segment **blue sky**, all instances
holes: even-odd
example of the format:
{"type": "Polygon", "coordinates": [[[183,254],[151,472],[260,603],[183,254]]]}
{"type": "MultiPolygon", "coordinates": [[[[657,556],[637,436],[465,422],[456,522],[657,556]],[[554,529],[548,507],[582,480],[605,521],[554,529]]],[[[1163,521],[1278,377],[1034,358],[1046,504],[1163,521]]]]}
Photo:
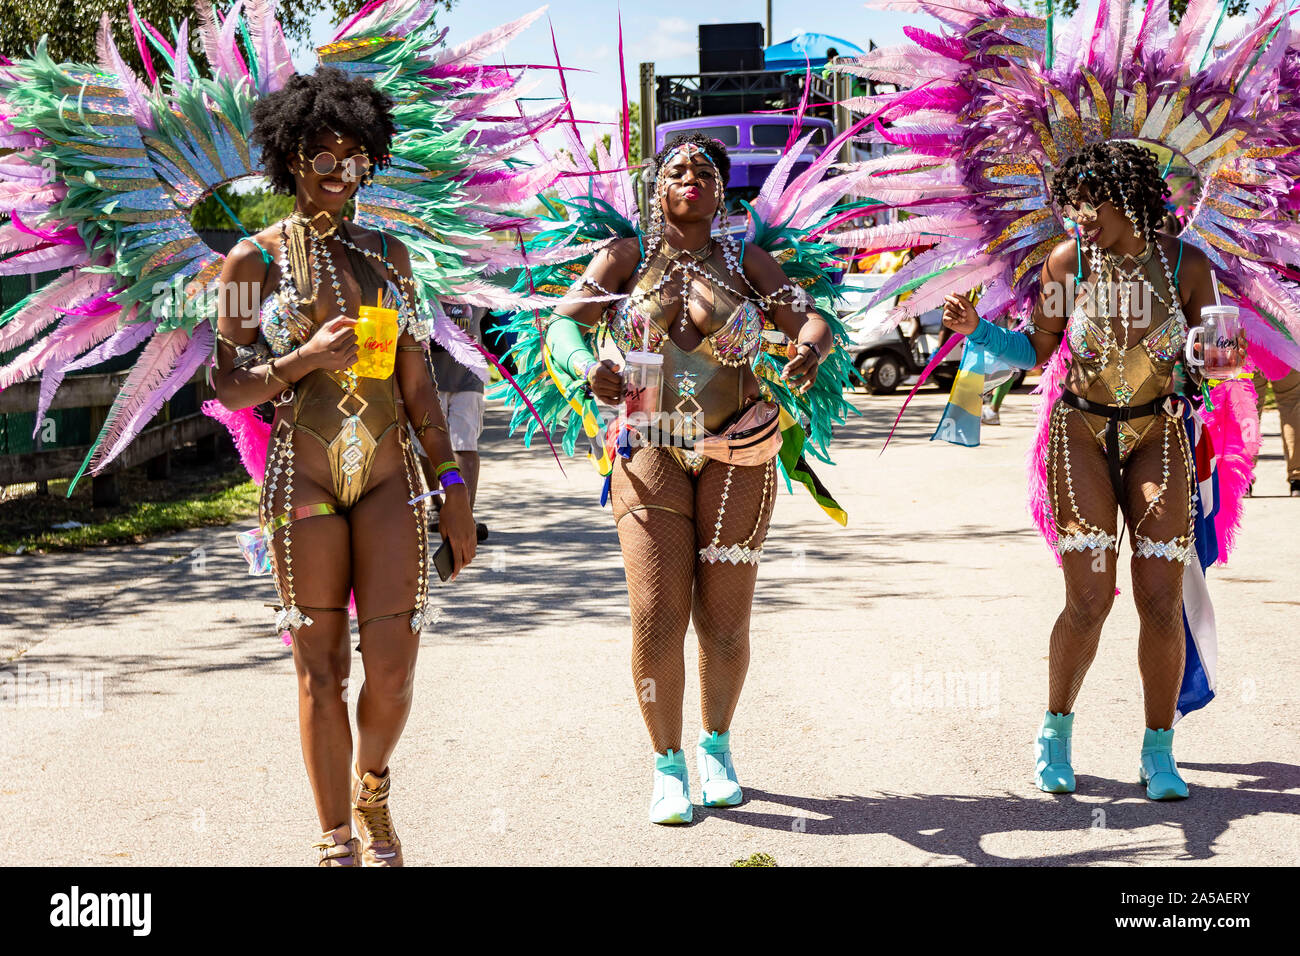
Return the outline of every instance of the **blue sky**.
{"type": "MultiPolygon", "coordinates": [[[[639,62],[655,62],[658,74],[698,72],[698,23],[765,22],[765,0],[733,0],[726,2],[663,3],[646,0],[626,0],[621,4],[629,97],[637,98],[639,62]]],[[[621,5],[611,0],[554,0],[547,9],[564,65],[593,71],[567,74],[570,95],[579,118],[613,122],[618,113],[621,96],[618,77],[618,18],[621,5]]],[[[905,41],[901,26],[908,23],[924,24],[929,18],[869,10],[858,0],[773,0],[773,33],[778,43],[806,31],[842,37],[866,49],[869,38],[881,46],[905,41]]],[[[537,0],[460,0],[450,13],[439,15],[439,23],[450,28],[448,44],[457,44],[542,6],[537,0]]],[[[547,19],[543,16],[504,50],[508,63],[554,63],[547,19]]],[[[328,42],[332,32],[329,17],[323,14],[313,25],[313,46],[328,42]]],[[[552,73],[546,76],[534,96],[559,91],[552,73]]],[[[310,69],[315,58],[305,49],[295,56],[300,68],[310,69]]]]}
{"type": "MultiPolygon", "coordinates": [[[[708,0],[671,4],[656,0],[553,0],[545,16],[522,33],[504,51],[505,63],[554,63],[548,20],[553,25],[563,65],[587,69],[589,73],[567,73],[569,92],[579,119],[615,122],[621,101],[618,73],[618,18],[621,7],[629,97],[638,98],[639,63],[655,62],[657,74],[697,73],[699,23],[765,22],[765,0],[708,0]]],[[[867,9],[860,0],[773,0],[773,42],[782,42],[802,32],[824,33],[846,39],[865,49],[871,39],[882,47],[907,41],[901,27],[911,24],[935,30],[938,22],[929,17],[867,9]]],[[[450,28],[447,43],[458,44],[542,6],[535,0],[460,0],[450,13],[439,14],[439,23],[450,28]]],[[[313,24],[312,47],[330,41],[333,30],[329,15],[322,13],[313,24]]],[[[559,95],[553,72],[545,74],[534,96],[559,95]]],[[[299,70],[312,70],[316,59],[308,46],[294,52],[299,70]]],[[[1219,33],[1220,41],[1237,35],[1246,17],[1229,19],[1219,33]]],[[[1021,6],[1032,9],[1032,0],[1022,0],[1021,6]]]]}

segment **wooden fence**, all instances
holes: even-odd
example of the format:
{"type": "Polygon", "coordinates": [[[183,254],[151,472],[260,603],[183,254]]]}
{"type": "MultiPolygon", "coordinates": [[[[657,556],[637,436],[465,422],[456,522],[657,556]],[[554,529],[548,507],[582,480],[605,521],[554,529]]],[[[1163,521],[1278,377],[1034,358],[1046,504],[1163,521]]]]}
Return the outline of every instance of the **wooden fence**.
{"type": "MultiPolygon", "coordinates": [[[[109,506],[118,503],[117,475],[124,469],[143,464],[147,466],[149,478],[167,478],[170,472],[170,452],[190,442],[197,442],[200,460],[215,460],[218,436],[224,430],[219,423],[197,411],[173,418],[169,401],[155,418],[103,472],[91,478],[93,507],[109,506]]],[[[0,456],[0,486],[73,477],[88,453],[90,445],[54,448],[0,456]]],[[[111,373],[68,376],[49,405],[51,409],[89,408],[91,441],[101,429],[109,409],[129,372],[125,370],[111,373]]],[[[31,413],[37,411],[40,380],[31,380],[0,391],[0,414],[31,413]]],[[[185,388],[194,387],[195,407],[214,395],[201,367],[185,388]]]]}

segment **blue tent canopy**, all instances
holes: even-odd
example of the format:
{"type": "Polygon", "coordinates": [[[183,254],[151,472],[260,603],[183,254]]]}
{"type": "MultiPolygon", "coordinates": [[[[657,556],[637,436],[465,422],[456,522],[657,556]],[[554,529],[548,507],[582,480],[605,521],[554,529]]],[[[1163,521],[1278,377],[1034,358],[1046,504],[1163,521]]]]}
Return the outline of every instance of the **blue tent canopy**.
{"type": "Polygon", "coordinates": [[[808,64],[817,69],[828,62],[828,51],[832,49],[840,56],[859,56],[866,52],[855,44],[837,37],[816,33],[803,33],[787,41],[767,47],[765,51],[765,69],[773,70],[804,69],[808,64]]]}

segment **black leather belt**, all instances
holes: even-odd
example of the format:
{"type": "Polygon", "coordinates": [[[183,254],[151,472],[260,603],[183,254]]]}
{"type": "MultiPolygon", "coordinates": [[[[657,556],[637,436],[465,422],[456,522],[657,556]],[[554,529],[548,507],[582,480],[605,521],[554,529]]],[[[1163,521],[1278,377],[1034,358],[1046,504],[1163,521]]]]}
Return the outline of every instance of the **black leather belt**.
{"type": "Polygon", "coordinates": [[[1061,400],[1064,404],[1084,412],[1105,417],[1107,421],[1105,436],[1106,453],[1111,482],[1123,521],[1117,541],[1123,537],[1129,517],[1126,498],[1123,493],[1119,447],[1119,423],[1156,414],[1171,396],[1163,396],[1140,405],[1116,406],[1092,402],[1068,390],[1063,390],[1061,400]]]}

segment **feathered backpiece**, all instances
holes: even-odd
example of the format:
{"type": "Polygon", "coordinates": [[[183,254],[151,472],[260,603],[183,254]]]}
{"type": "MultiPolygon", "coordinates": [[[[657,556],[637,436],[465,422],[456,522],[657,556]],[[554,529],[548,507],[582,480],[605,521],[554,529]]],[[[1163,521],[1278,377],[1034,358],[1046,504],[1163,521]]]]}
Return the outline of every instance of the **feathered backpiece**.
{"type": "MultiPolygon", "coordinates": [[[[834,68],[899,86],[897,92],[861,99],[880,112],[867,139],[900,147],[896,153],[858,165],[858,191],[909,215],[899,223],[833,232],[829,238],[870,252],[929,246],[880,289],[876,301],[910,287],[916,292],[890,314],[891,322],[936,307],[946,295],[984,286],[977,308],[986,319],[1027,315],[1039,293],[1041,264],[1068,232],[1049,194],[1050,179],[1065,159],[1088,145],[1109,140],[1136,140],[1194,172],[1198,191],[1180,238],[1204,252],[1214,267],[1225,299],[1239,306],[1249,341],[1296,367],[1300,362],[1300,276],[1285,264],[1300,259],[1300,186],[1300,51],[1289,23],[1289,9],[1277,0],[1267,0],[1255,20],[1234,40],[1218,42],[1225,4],[1214,0],[1192,0],[1178,26],[1170,25],[1167,0],[1152,0],[1143,7],[1118,0],[1084,0],[1074,17],[1057,22],[993,0],[878,0],[875,5],[933,16],[941,25],[936,32],[906,26],[910,44],[871,52],[834,68]]],[[[1030,470],[1030,510],[1050,543],[1055,534],[1042,472],[1047,415],[1067,365],[1065,344],[1045,369],[1040,391],[1045,400],[1030,470]]],[[[1241,511],[1227,490],[1221,515],[1236,520],[1241,511]]],[[[1231,539],[1232,526],[1218,528],[1231,539]]]]}
{"type": "Polygon", "coordinates": [[[1176,28],[1169,23],[1167,0],[1135,5],[1117,0],[1083,0],[1075,16],[1055,23],[994,0],[876,0],[875,6],[930,15],[940,23],[937,32],[906,26],[911,43],[874,51],[834,68],[899,86],[898,92],[863,98],[856,106],[882,109],[866,139],[902,147],[894,154],[859,165],[858,192],[909,214],[905,221],[873,228],[838,230],[830,239],[873,251],[935,245],[902,268],[877,295],[877,302],[912,283],[917,291],[893,312],[893,321],[939,305],[946,294],[985,286],[977,308],[985,318],[1027,314],[1038,294],[1040,266],[1054,246],[1068,235],[1049,194],[1050,177],[1066,158],[1090,144],[1112,139],[1131,140],[1172,153],[1195,173],[1200,187],[1181,238],[1205,252],[1243,317],[1249,338],[1294,365],[1300,365],[1300,290],[1281,264],[1300,260],[1300,228],[1292,215],[1300,202],[1300,57],[1283,3],[1267,0],[1254,23],[1229,43],[1218,42],[1222,5],[1214,0],[1192,0],[1176,28]]]}
{"type": "MultiPolygon", "coordinates": [[[[555,198],[543,197],[542,229],[525,243],[528,260],[515,291],[546,300],[542,307],[516,313],[510,326],[516,340],[511,352],[525,393],[552,434],[560,435],[565,452],[574,454],[581,436],[592,438],[590,456],[602,473],[608,475],[612,462],[595,404],[581,382],[549,360],[543,333],[545,314],[568,292],[598,250],[621,238],[642,240],[637,197],[627,155],[628,112],[625,100],[621,135],[589,148],[583,143],[572,115],[562,125],[566,143],[550,157],[559,172],[555,198]]],[[[753,369],[788,415],[785,420],[799,430],[798,445],[827,462],[832,427],[852,409],[842,394],[851,372],[847,333],[834,308],[838,294],[829,274],[843,266],[835,257],[839,247],[822,236],[841,216],[831,211],[866,173],[826,178],[839,147],[848,139],[848,132],[829,145],[809,168],[791,181],[790,174],[811,137],[793,142],[779,159],[758,197],[747,208],[745,238],[773,254],[791,281],[802,287],[834,333],[836,344],[809,393],[799,394],[780,377],[787,360],[783,351],[761,351],[753,369]]],[[[505,393],[516,406],[511,430],[522,427],[528,444],[539,424],[519,400],[505,393]]],[[[830,513],[842,516],[823,488],[813,491],[830,513]]],[[[798,451],[787,465],[787,475],[814,487],[795,467],[798,451]]],[[[603,322],[591,331],[594,346],[603,331],[603,322]]],[[[615,303],[622,295],[594,296],[615,303]]],[[[642,179],[654,173],[642,168],[642,179]]]]}
{"type": "MultiPolygon", "coordinates": [[[[280,89],[295,70],[271,0],[238,0],[223,11],[198,0],[196,26],[208,68],[202,72],[189,55],[190,20],[174,28],[171,39],[128,9],[129,24],[147,76],[138,78],[122,60],[107,15],[101,23],[96,64],[55,64],[41,41],[29,58],[0,66],[0,149],[16,150],[0,157],[0,206],[10,214],[0,225],[0,276],[65,269],[64,274],[0,316],[0,351],[29,346],[0,371],[0,389],[40,374],[42,413],[65,374],[145,345],[68,493],[87,469],[96,474],[116,458],[159,409],[213,355],[216,282],[224,261],[191,227],[190,212],[220,186],[260,172],[259,153],[249,144],[252,105],[258,97],[280,89]]],[[[412,330],[421,338],[434,337],[471,366],[483,367],[483,357],[451,322],[437,320],[435,301],[439,296],[496,308],[518,306],[521,300],[482,277],[520,263],[520,252],[492,238],[492,230],[520,228],[530,221],[509,211],[555,178],[550,167],[521,165],[514,155],[557,117],[564,105],[530,116],[520,106],[522,69],[482,63],[541,14],[540,10],[459,46],[448,47],[433,21],[431,0],[373,0],[341,26],[330,43],[318,51],[320,62],[367,77],[397,101],[391,164],[357,194],[357,222],[396,234],[410,247],[414,274],[427,312],[412,330]]]]}

